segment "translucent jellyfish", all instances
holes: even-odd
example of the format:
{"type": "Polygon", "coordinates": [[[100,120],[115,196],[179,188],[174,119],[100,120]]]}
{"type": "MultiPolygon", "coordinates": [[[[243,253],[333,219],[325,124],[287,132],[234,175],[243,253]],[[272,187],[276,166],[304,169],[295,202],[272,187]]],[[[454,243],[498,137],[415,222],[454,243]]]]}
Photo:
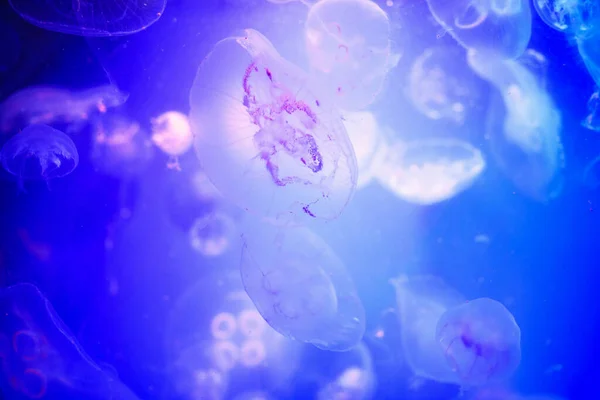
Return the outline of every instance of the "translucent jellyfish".
{"type": "Polygon", "coordinates": [[[424,139],[406,143],[398,141],[386,148],[386,155],[375,173],[379,182],[392,193],[404,200],[416,204],[427,205],[437,203],[451,198],[471,186],[475,179],[484,171],[486,164],[480,150],[466,142],[455,139],[424,139]]]}
{"type": "Polygon", "coordinates": [[[339,115],[309,84],[307,75],[279,55],[267,38],[255,30],[247,29],[244,36],[227,38],[218,42],[200,66],[190,94],[190,117],[198,157],[207,175],[223,195],[243,208],[268,217],[334,219],[339,216],[354,192],[358,173],[354,153],[339,115]]]}
{"type": "Polygon", "coordinates": [[[171,157],[168,166],[176,169],[180,169],[177,157],[188,151],[191,146],[193,141],[193,137],[187,116],[177,111],[168,111],[151,120],[152,126],[152,134],[151,139],[154,144],[171,157]]]}
{"type": "Polygon", "coordinates": [[[248,294],[265,320],[276,330],[286,336],[302,342],[310,343],[323,350],[344,351],[357,345],[363,336],[365,329],[365,312],[361,302],[356,293],[353,282],[342,262],[323,240],[306,228],[300,227],[280,229],[262,224],[246,231],[242,236],[244,242],[242,254],[241,271],[242,280],[248,294]]]}
{"type": "Polygon", "coordinates": [[[196,219],[191,228],[189,233],[191,246],[197,251],[205,256],[212,257],[218,256],[222,254],[229,248],[233,237],[236,233],[236,228],[235,223],[229,215],[223,212],[217,211],[196,219]]]}
{"type": "Polygon", "coordinates": [[[594,32],[590,32],[589,36],[578,38],[576,40],[579,53],[589,73],[594,80],[597,86],[600,86],[600,47],[597,45],[600,40],[600,29],[596,29],[594,32]]]}
{"type": "Polygon", "coordinates": [[[533,0],[534,6],[539,16],[547,25],[556,30],[581,38],[585,37],[596,30],[600,27],[600,4],[595,0],[533,0]]]}
{"type": "Polygon", "coordinates": [[[12,7],[23,19],[34,25],[47,30],[76,35],[91,37],[118,36],[126,35],[143,30],[157,21],[162,14],[166,4],[166,0],[150,0],[146,1],[132,0],[88,0],[70,1],[48,0],[41,1],[35,0],[8,0],[12,7]]]}
{"type": "Polygon", "coordinates": [[[355,152],[359,172],[358,175],[357,188],[362,188],[372,181],[374,177],[374,172],[379,164],[381,152],[381,150],[385,145],[385,139],[374,115],[370,112],[362,111],[356,112],[343,112],[343,122],[355,152]]]}
{"type": "Polygon", "coordinates": [[[469,52],[468,57],[469,64],[474,71],[484,79],[488,80],[498,91],[500,95],[491,104],[489,113],[487,132],[492,151],[500,167],[522,193],[536,200],[543,201],[557,196],[562,188],[562,169],[564,165],[564,153],[560,136],[562,126],[560,113],[549,94],[541,85],[539,78],[535,76],[525,67],[515,60],[504,60],[493,54],[478,52],[469,52]]]}
{"type": "Polygon", "coordinates": [[[587,129],[593,131],[600,132],[600,96],[599,89],[596,89],[589,99],[587,105],[588,114],[584,120],[582,120],[581,125],[587,129]]]}
{"type": "Polygon", "coordinates": [[[487,298],[478,298],[449,309],[441,316],[437,324],[436,333],[436,338],[451,369],[457,373],[461,383],[466,386],[473,386],[486,384],[491,382],[504,380],[511,376],[520,363],[521,355],[520,342],[521,338],[520,329],[511,313],[500,302],[487,298]]]}
{"type": "Polygon", "coordinates": [[[445,383],[458,383],[459,379],[455,372],[451,369],[446,360],[445,355],[436,338],[436,331],[440,317],[449,309],[454,307],[465,301],[464,297],[459,293],[446,285],[444,281],[434,276],[420,276],[408,277],[403,275],[390,281],[395,288],[401,327],[401,335],[403,356],[413,371],[417,376],[445,383]]]}
{"type": "Polygon", "coordinates": [[[120,114],[108,113],[95,120],[93,128],[93,142],[91,155],[92,163],[97,170],[112,176],[121,177],[130,177],[138,175],[146,168],[153,156],[153,151],[148,133],[143,130],[139,123],[120,114]]]}
{"type": "Polygon", "coordinates": [[[34,285],[23,283],[0,290],[0,369],[0,390],[8,398],[16,400],[45,398],[52,399],[68,399],[72,398],[101,399],[116,398],[126,400],[138,399],[126,386],[95,364],[80,346],[48,301],[34,285]]]}
{"type": "Polygon", "coordinates": [[[58,130],[43,124],[35,124],[29,126],[6,142],[2,148],[0,155],[3,168],[18,178],[20,182],[24,180],[48,180],[65,176],[71,173],[77,166],[79,162],[79,156],[75,145],[69,136],[58,130]]]}
{"type": "Polygon", "coordinates": [[[476,85],[477,79],[464,63],[457,61],[465,58],[464,51],[456,47],[441,47],[427,48],[415,61],[409,74],[408,95],[414,106],[423,114],[433,120],[444,119],[451,120],[458,124],[463,123],[469,110],[475,103],[479,97],[476,85]]]}
{"type": "Polygon", "coordinates": [[[0,132],[5,133],[15,132],[31,124],[43,123],[51,125],[63,124],[72,131],[78,131],[84,123],[95,114],[104,113],[107,109],[120,106],[127,100],[128,95],[118,90],[115,86],[105,85],[80,91],[72,91],[62,88],[47,86],[35,86],[24,89],[15,93],[6,99],[0,106],[0,132]]]}
{"type": "Polygon", "coordinates": [[[519,57],[525,50],[531,37],[532,17],[528,0],[427,0],[429,8],[437,22],[466,49],[485,50],[501,57],[513,59],[519,57]]]}

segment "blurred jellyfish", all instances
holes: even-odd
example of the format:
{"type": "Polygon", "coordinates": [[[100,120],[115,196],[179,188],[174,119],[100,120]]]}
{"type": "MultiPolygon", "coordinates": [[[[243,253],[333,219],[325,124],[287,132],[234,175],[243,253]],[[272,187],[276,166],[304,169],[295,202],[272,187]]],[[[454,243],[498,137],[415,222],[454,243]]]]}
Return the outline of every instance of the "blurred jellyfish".
{"type": "Polygon", "coordinates": [[[390,66],[390,23],[387,15],[375,2],[368,0],[320,0],[311,7],[305,23],[305,31],[306,49],[313,75],[318,82],[342,109],[355,110],[361,109],[372,103],[380,91],[390,66]]]}
{"type": "Polygon", "coordinates": [[[99,400],[113,398],[131,400],[138,399],[125,385],[99,367],[83,350],[48,301],[33,284],[22,283],[0,290],[0,339],[0,369],[0,389],[7,399],[21,400],[42,398],[63,399],[77,398],[82,399],[99,400]]]}
{"type": "Polygon", "coordinates": [[[197,251],[205,256],[214,257],[223,254],[229,247],[232,239],[236,232],[236,228],[235,223],[231,217],[223,212],[217,211],[196,219],[189,232],[191,246],[197,251]]]}
{"type": "Polygon", "coordinates": [[[65,176],[69,174],[77,167],[79,160],[77,149],[71,138],[60,131],[43,124],[35,124],[29,126],[6,142],[2,148],[0,155],[3,168],[18,178],[20,183],[24,180],[43,180],[47,182],[51,179],[65,176]]]}
{"type": "Polygon", "coordinates": [[[599,28],[600,28],[600,4],[595,0],[533,0],[534,7],[542,20],[549,26],[554,29],[579,38],[585,37],[599,28]]]}
{"type": "Polygon", "coordinates": [[[0,106],[0,132],[5,133],[15,132],[31,124],[43,123],[51,125],[60,124],[64,125],[68,132],[76,132],[95,114],[105,113],[107,109],[120,106],[127,100],[128,95],[118,90],[114,85],[104,85],[80,91],[72,91],[62,88],[47,86],[35,86],[24,89],[15,93],[6,99],[0,106]]]}
{"type": "Polygon", "coordinates": [[[343,122],[351,142],[353,146],[357,161],[358,173],[357,188],[362,188],[372,181],[374,177],[374,172],[379,164],[382,152],[380,151],[385,145],[385,140],[380,128],[375,117],[371,112],[361,111],[357,112],[343,112],[343,122]]]}
{"type": "Polygon", "coordinates": [[[170,380],[178,398],[196,400],[204,399],[203,393],[215,393],[210,399],[222,399],[228,387],[236,387],[237,379],[241,376],[252,377],[254,381],[261,382],[261,389],[272,389],[285,388],[297,367],[298,347],[275,331],[265,322],[241,287],[239,280],[227,279],[225,284],[221,279],[208,286],[205,278],[194,285],[178,299],[169,319],[168,333],[169,353],[173,366],[170,380]],[[199,372],[203,378],[201,381],[196,380],[199,372]]]}
{"type": "Polygon", "coordinates": [[[241,274],[245,289],[263,317],[272,327],[285,336],[308,343],[325,350],[344,351],[356,346],[360,342],[365,330],[365,311],[355,289],[354,284],[343,263],[328,245],[319,237],[306,228],[298,227],[281,229],[264,224],[242,229],[243,248],[241,266],[241,274]]]}
{"type": "Polygon", "coordinates": [[[562,126],[560,113],[549,94],[541,85],[541,81],[517,61],[500,59],[495,55],[479,52],[469,52],[468,57],[469,64],[476,73],[496,87],[500,94],[491,104],[488,119],[487,136],[490,141],[491,149],[500,167],[522,193],[536,200],[543,201],[556,197],[562,189],[562,170],[564,166],[564,153],[560,136],[562,126]]]}
{"type": "Polygon", "coordinates": [[[379,182],[392,193],[404,200],[416,204],[427,205],[437,203],[451,198],[469,187],[485,168],[485,161],[480,151],[468,143],[455,139],[425,139],[406,143],[398,141],[390,146],[385,150],[386,156],[375,173],[379,182]]]}
{"type": "Polygon", "coordinates": [[[81,0],[76,2],[53,0],[40,1],[34,0],[8,0],[12,7],[20,16],[28,22],[40,28],[63,33],[90,37],[119,36],[131,34],[145,29],[159,19],[165,8],[166,0],[152,0],[141,2],[134,0],[81,0]]]}
{"type": "Polygon", "coordinates": [[[519,57],[525,50],[531,37],[532,17],[528,0],[455,0],[451,1],[445,0],[427,0],[429,8],[437,22],[460,44],[467,49],[482,50],[495,54],[502,58],[513,59],[519,57]]]}
{"type": "Polygon", "coordinates": [[[151,139],[154,144],[171,157],[167,167],[180,170],[179,163],[177,157],[188,151],[191,146],[193,141],[193,137],[187,116],[177,111],[168,111],[151,120],[152,124],[152,134],[151,139]]]}
{"type": "Polygon", "coordinates": [[[600,28],[595,30],[585,37],[580,37],[576,40],[579,53],[589,73],[594,80],[597,86],[600,86],[600,47],[597,45],[600,40],[600,28]]]}
{"type": "Polygon", "coordinates": [[[451,369],[446,360],[445,355],[436,338],[436,331],[440,317],[449,309],[456,306],[466,300],[462,295],[448,286],[440,278],[432,276],[419,276],[409,277],[403,275],[390,281],[395,289],[401,328],[402,351],[405,359],[416,376],[447,383],[458,383],[459,379],[455,372],[451,369]]]}
{"type": "Polygon", "coordinates": [[[456,47],[435,47],[426,49],[415,61],[410,71],[408,86],[408,96],[417,109],[431,120],[448,119],[460,125],[464,122],[468,111],[476,101],[478,97],[477,80],[464,64],[457,61],[465,58],[464,51],[456,47]]]}
{"type": "Polygon", "coordinates": [[[117,177],[131,177],[139,174],[147,167],[153,155],[151,144],[147,134],[136,121],[131,120],[121,114],[106,114],[96,120],[93,129],[93,144],[91,156],[92,162],[96,170],[117,177]]]}
{"type": "Polygon", "coordinates": [[[588,116],[580,124],[587,129],[598,132],[600,132],[600,98],[599,89],[596,89],[589,99],[587,104],[588,116]]]}
{"type": "Polygon", "coordinates": [[[511,313],[500,302],[487,298],[478,298],[448,309],[439,319],[436,330],[436,338],[450,367],[458,376],[462,385],[469,386],[475,386],[504,380],[511,376],[520,363],[521,355],[520,342],[521,338],[520,329],[511,313]]]}
{"type": "Polygon", "coordinates": [[[584,169],[583,174],[583,182],[586,187],[593,189],[597,189],[600,185],[600,155],[588,163],[584,169]]]}
{"type": "Polygon", "coordinates": [[[308,76],[297,67],[281,57],[266,37],[254,30],[247,29],[244,36],[227,38],[218,42],[199,67],[190,95],[190,121],[195,137],[195,149],[206,174],[223,195],[244,209],[274,218],[335,219],[340,215],[354,192],[357,176],[356,162],[352,147],[337,111],[315,92],[314,88],[308,85],[308,76]]]}

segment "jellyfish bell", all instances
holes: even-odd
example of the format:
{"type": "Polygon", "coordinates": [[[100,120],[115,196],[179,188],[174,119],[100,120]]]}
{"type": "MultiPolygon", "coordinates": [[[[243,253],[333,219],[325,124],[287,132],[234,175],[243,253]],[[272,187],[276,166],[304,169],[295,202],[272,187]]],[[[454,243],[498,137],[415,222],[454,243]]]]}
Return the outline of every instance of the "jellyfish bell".
{"type": "Polygon", "coordinates": [[[200,65],[190,93],[190,121],[195,137],[195,148],[201,164],[208,177],[223,195],[244,209],[266,217],[285,217],[305,220],[318,219],[329,220],[337,218],[350,200],[356,186],[357,168],[353,150],[337,111],[318,94],[315,87],[310,86],[308,76],[297,67],[281,57],[267,39],[257,31],[247,29],[243,36],[232,37],[219,41],[200,65]]]}
{"type": "Polygon", "coordinates": [[[534,7],[543,22],[550,27],[556,30],[578,38],[584,38],[592,33],[600,27],[600,4],[593,0],[533,0],[534,7]]]}
{"type": "Polygon", "coordinates": [[[236,226],[234,221],[231,216],[221,211],[215,211],[199,218],[195,220],[189,232],[191,247],[203,255],[209,257],[215,257],[223,254],[230,246],[233,238],[236,232],[236,226]]]}
{"type": "Polygon", "coordinates": [[[392,144],[385,150],[386,154],[376,173],[377,180],[391,192],[403,200],[416,204],[429,205],[449,199],[471,186],[475,179],[484,171],[486,164],[481,151],[466,142],[456,139],[424,139],[405,143],[398,141],[392,144]]]}
{"type": "Polygon", "coordinates": [[[165,153],[171,157],[170,162],[166,165],[170,168],[181,170],[179,164],[177,157],[188,151],[191,146],[193,141],[193,137],[187,116],[177,111],[168,111],[151,120],[152,126],[152,132],[151,139],[154,144],[165,153]]]}
{"type": "Polygon", "coordinates": [[[490,298],[479,298],[448,309],[439,319],[436,330],[436,339],[450,367],[458,376],[462,385],[467,386],[476,386],[505,380],[512,375],[520,363],[521,356],[520,341],[521,337],[520,329],[511,313],[500,303],[490,298]]]}

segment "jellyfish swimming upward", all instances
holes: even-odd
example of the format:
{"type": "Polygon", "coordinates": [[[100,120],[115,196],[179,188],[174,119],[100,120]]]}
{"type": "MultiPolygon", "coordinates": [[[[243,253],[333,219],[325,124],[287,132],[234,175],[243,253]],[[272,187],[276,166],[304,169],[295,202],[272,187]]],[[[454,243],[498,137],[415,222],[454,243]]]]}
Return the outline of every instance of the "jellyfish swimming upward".
{"type": "Polygon", "coordinates": [[[281,57],[267,38],[255,30],[247,29],[244,36],[227,38],[218,42],[200,66],[190,93],[190,121],[195,137],[195,148],[205,173],[221,193],[242,208],[269,217],[282,218],[335,219],[342,211],[354,192],[358,174],[355,156],[351,144],[338,113],[310,84],[308,76],[300,69],[281,57]]]}

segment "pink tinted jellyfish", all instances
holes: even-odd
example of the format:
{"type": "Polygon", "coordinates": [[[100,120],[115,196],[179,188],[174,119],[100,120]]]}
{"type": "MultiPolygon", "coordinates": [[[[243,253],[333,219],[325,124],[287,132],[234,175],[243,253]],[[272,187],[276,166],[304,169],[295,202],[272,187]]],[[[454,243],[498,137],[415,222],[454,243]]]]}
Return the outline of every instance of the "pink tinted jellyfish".
{"type": "Polygon", "coordinates": [[[520,341],[521,337],[520,329],[511,313],[500,302],[487,298],[478,298],[447,310],[439,319],[436,330],[436,338],[450,367],[458,376],[461,383],[466,386],[475,386],[503,380],[511,376],[520,363],[521,356],[520,341]]]}
{"type": "Polygon", "coordinates": [[[76,148],[71,138],[62,132],[49,126],[41,124],[35,124],[27,127],[21,133],[17,134],[5,143],[0,154],[2,165],[5,170],[22,180],[48,180],[65,176],[71,173],[78,166],[79,156],[76,148]]]}

